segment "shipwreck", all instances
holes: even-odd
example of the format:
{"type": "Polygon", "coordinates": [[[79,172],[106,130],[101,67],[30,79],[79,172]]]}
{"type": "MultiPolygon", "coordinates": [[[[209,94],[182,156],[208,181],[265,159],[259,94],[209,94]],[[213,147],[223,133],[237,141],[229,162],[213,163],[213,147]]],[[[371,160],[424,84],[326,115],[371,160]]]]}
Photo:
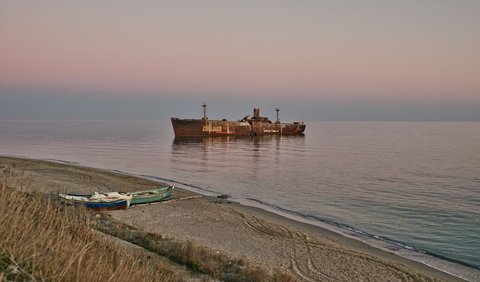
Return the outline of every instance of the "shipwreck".
{"type": "Polygon", "coordinates": [[[277,118],[275,122],[273,122],[266,117],[260,116],[260,108],[253,108],[253,116],[248,115],[238,121],[218,120],[211,120],[207,117],[206,104],[203,104],[203,118],[199,119],[182,119],[173,117],[171,120],[175,136],[176,137],[205,137],[228,136],[247,136],[270,135],[303,135],[306,127],[305,122],[281,123],[279,117],[279,108],[276,108],[277,118]]]}

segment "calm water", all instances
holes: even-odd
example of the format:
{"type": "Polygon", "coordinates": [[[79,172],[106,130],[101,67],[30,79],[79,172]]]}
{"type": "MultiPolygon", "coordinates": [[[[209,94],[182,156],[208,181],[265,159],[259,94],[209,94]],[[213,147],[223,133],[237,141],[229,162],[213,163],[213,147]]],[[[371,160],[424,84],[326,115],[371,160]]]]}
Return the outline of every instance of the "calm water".
{"type": "MultiPolygon", "coordinates": [[[[86,165],[120,170],[136,174],[149,175],[203,189],[230,195],[236,199],[252,199],[258,202],[329,224],[363,240],[380,242],[384,247],[401,253],[407,250],[419,254],[425,252],[441,258],[480,269],[480,123],[364,122],[311,122],[307,124],[306,136],[296,137],[234,138],[221,138],[197,140],[175,140],[169,121],[0,121],[0,154],[71,161],[86,165]]],[[[420,258],[428,263],[473,280],[480,279],[478,270],[442,264],[440,260],[420,258]]]]}

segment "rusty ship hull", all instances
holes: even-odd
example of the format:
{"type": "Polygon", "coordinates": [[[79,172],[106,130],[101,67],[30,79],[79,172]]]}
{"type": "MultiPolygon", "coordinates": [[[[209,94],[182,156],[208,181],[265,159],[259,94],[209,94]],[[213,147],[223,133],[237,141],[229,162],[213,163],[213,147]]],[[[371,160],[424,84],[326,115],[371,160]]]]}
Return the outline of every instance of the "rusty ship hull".
{"type": "Polygon", "coordinates": [[[229,136],[248,136],[271,135],[300,135],[304,133],[306,126],[303,122],[286,123],[272,122],[266,118],[259,116],[259,110],[254,108],[254,116],[250,118],[249,116],[239,121],[214,120],[210,120],[205,116],[201,119],[189,119],[171,118],[173,128],[175,137],[206,137],[229,136]]]}

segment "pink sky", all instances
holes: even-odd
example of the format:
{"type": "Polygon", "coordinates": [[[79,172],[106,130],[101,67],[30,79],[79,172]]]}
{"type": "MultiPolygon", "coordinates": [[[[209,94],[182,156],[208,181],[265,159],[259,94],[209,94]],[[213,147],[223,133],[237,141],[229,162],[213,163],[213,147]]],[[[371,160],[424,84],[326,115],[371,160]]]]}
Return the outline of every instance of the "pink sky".
{"type": "Polygon", "coordinates": [[[329,1],[195,1],[19,1],[1,1],[0,10],[0,86],[9,88],[110,90],[111,95],[122,95],[126,92],[149,92],[159,96],[171,93],[211,93],[224,96],[257,93],[270,97],[281,96],[295,96],[307,98],[383,98],[398,95],[426,100],[451,101],[480,101],[480,2],[476,1],[380,1],[356,1],[337,3],[329,1]]]}

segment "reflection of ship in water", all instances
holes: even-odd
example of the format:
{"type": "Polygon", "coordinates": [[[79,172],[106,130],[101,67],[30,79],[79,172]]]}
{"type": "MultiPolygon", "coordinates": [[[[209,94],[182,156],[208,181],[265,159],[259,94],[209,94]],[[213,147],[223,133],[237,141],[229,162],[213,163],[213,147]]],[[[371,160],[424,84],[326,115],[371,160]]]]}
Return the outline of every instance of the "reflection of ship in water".
{"type": "Polygon", "coordinates": [[[305,130],[306,125],[302,122],[285,123],[281,123],[278,117],[278,108],[276,109],[277,113],[277,119],[274,123],[267,118],[260,116],[260,111],[258,108],[254,108],[252,118],[249,114],[239,121],[215,120],[209,120],[206,114],[206,104],[203,104],[204,116],[202,119],[187,119],[171,118],[173,129],[176,137],[204,137],[227,136],[247,136],[270,135],[302,135],[305,130]]]}
{"type": "Polygon", "coordinates": [[[216,136],[210,137],[206,136],[202,137],[201,136],[195,137],[174,137],[172,145],[181,145],[198,144],[213,145],[225,143],[231,143],[246,142],[249,144],[259,144],[265,142],[275,141],[278,143],[281,139],[290,138],[305,138],[305,135],[301,134],[302,135],[291,135],[287,136],[273,135],[244,136],[230,136],[232,135],[224,136],[216,136]]]}
{"type": "MultiPolygon", "coordinates": [[[[268,177],[275,175],[272,171],[283,171],[285,163],[302,163],[305,147],[305,142],[307,138],[303,135],[292,135],[288,136],[272,135],[262,135],[260,136],[232,136],[210,137],[175,137],[172,141],[171,148],[170,161],[173,170],[177,172],[188,173],[185,177],[190,178],[201,178],[208,182],[205,178],[211,178],[212,181],[220,183],[220,179],[225,179],[225,177],[232,177],[230,172],[238,172],[232,174],[241,174],[246,173],[244,177],[237,176],[231,181],[236,181],[236,184],[259,180],[265,181],[265,169],[271,172],[268,177]],[[245,180],[245,177],[251,180],[245,180]]],[[[204,188],[210,189],[210,185],[200,185],[204,188]]]]}

